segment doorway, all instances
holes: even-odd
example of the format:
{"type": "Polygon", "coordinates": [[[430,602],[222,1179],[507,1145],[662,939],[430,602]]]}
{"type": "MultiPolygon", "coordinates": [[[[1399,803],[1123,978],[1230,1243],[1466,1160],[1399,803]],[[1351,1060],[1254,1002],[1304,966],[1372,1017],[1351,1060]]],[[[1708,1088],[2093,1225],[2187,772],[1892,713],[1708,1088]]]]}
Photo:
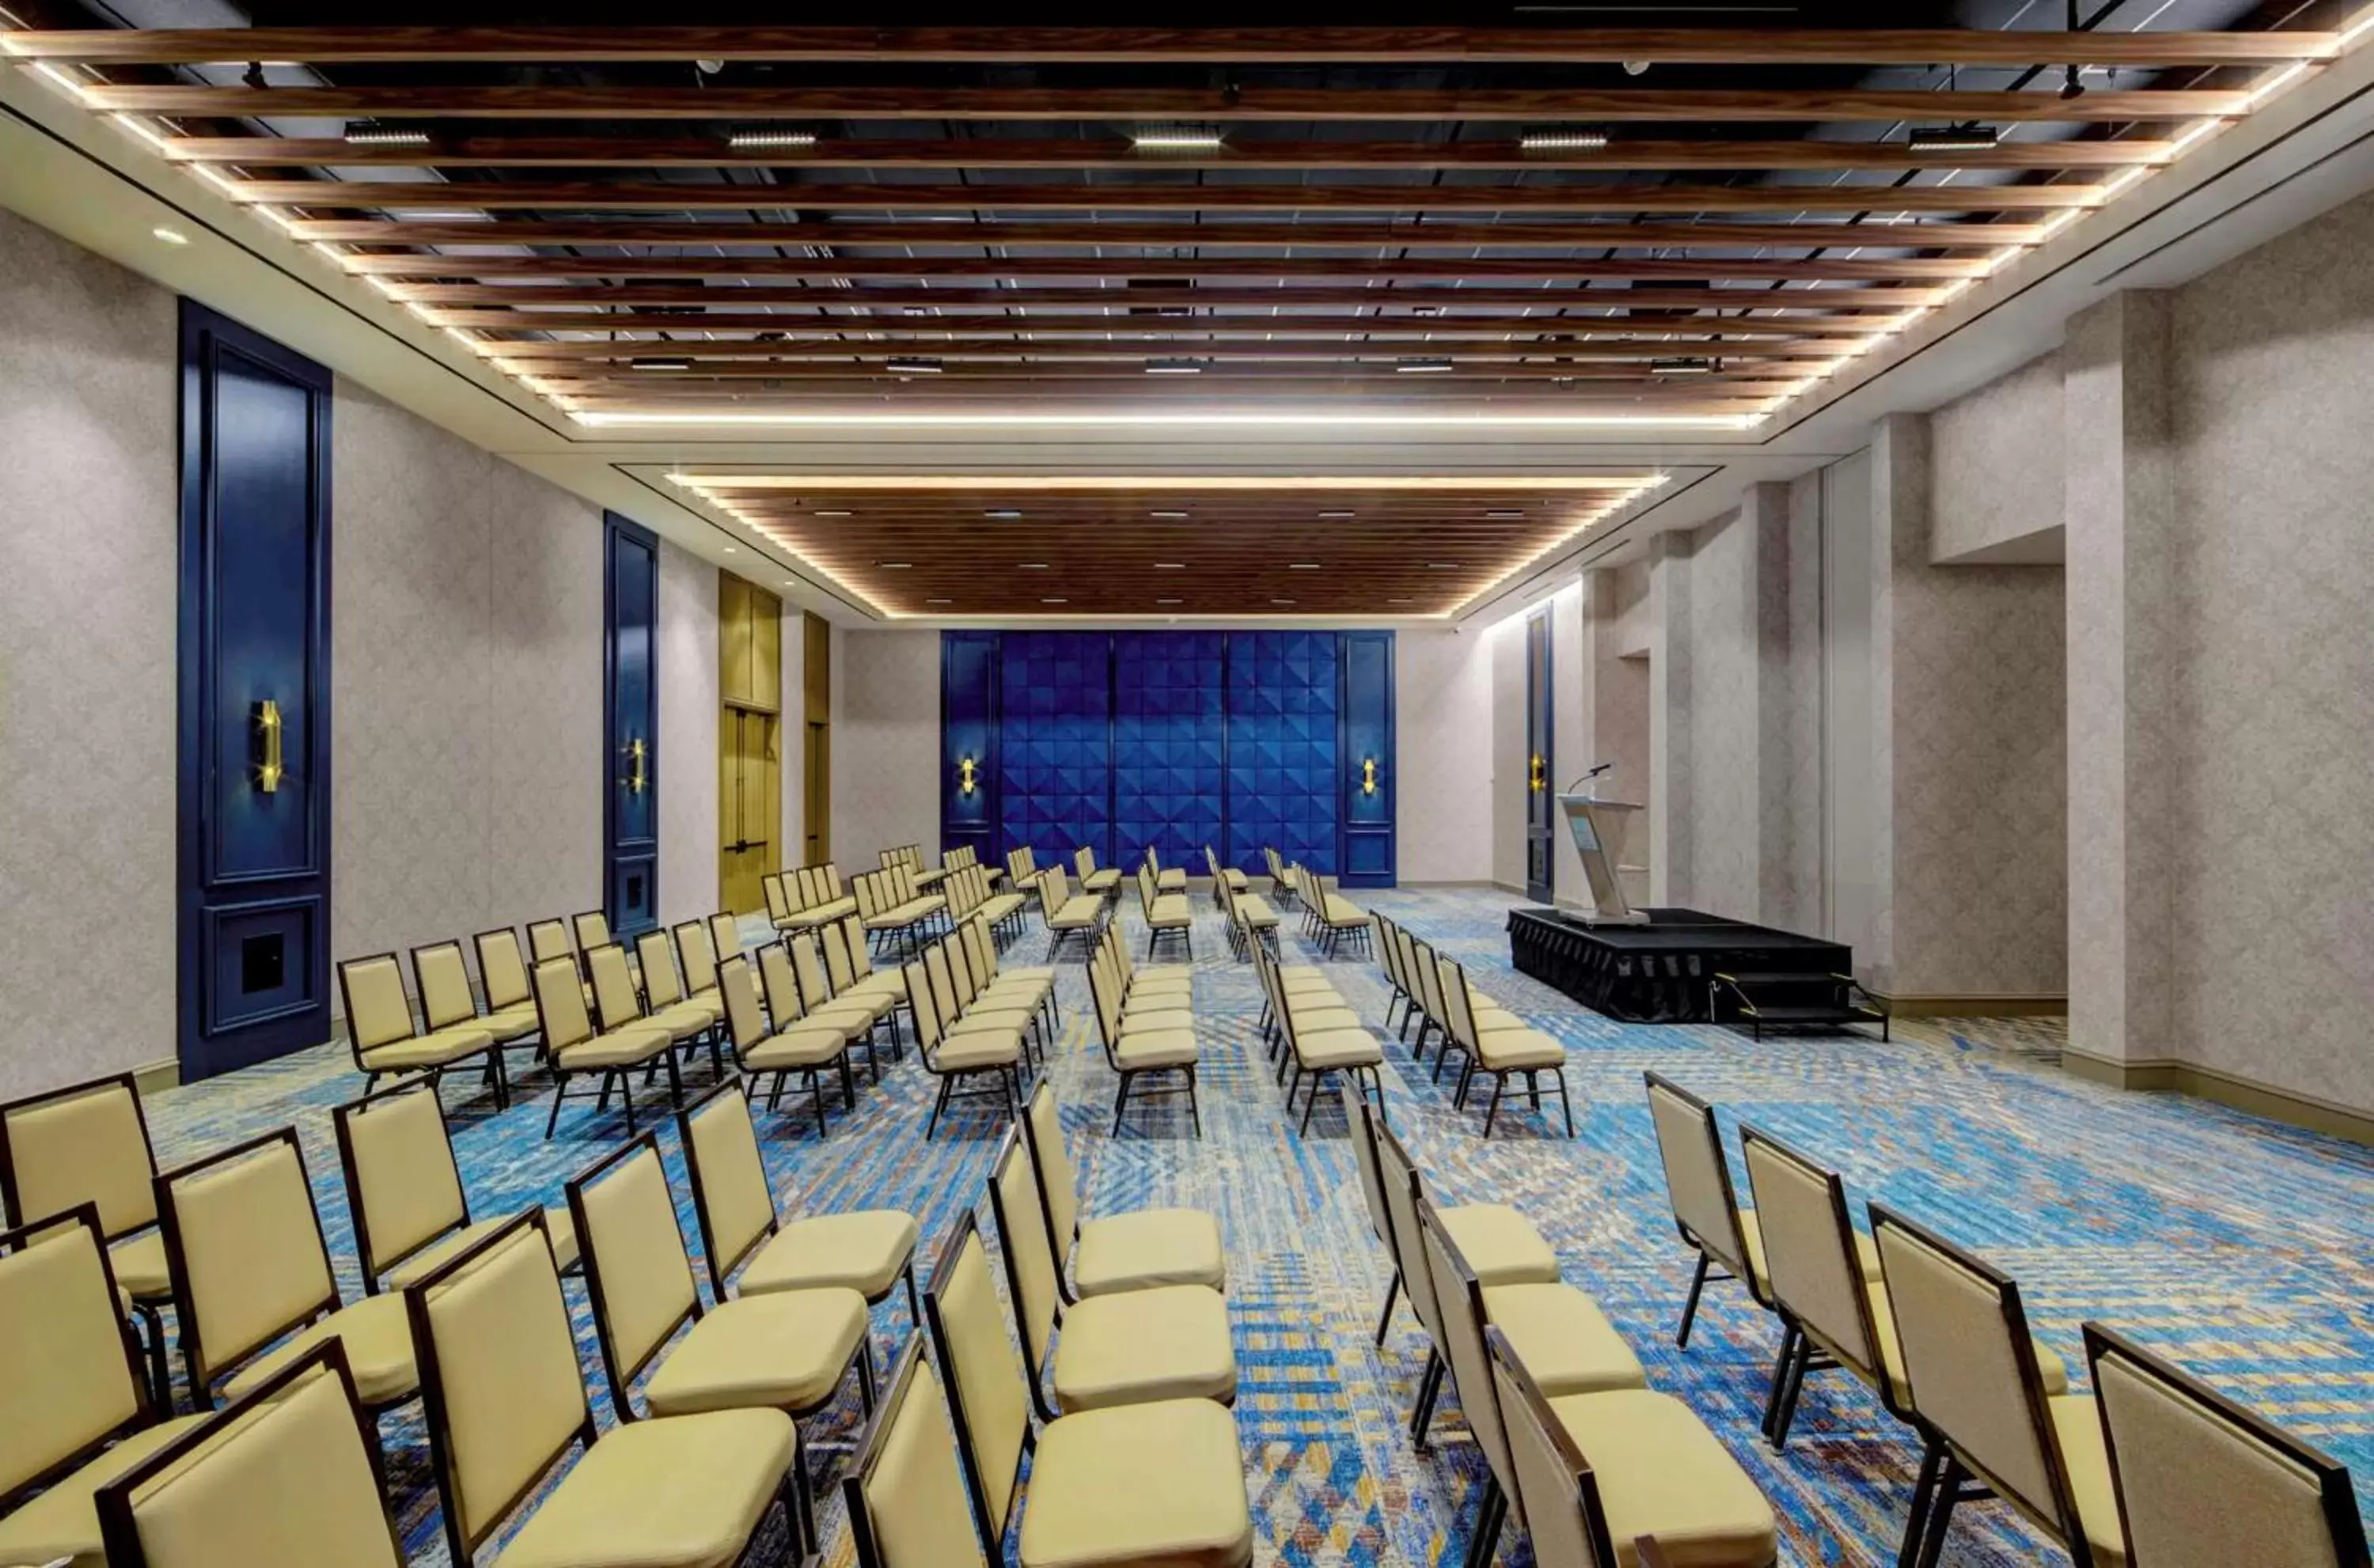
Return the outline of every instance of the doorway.
{"type": "Polygon", "coordinates": [[[1551,774],[1554,767],[1554,693],[1551,611],[1546,604],[1528,616],[1525,627],[1527,768],[1526,828],[1526,896],[1545,904],[1555,897],[1555,795],[1551,774]]]}
{"type": "Polygon", "coordinates": [[[728,573],[718,578],[722,709],[719,727],[720,895],[725,908],[738,915],[765,907],[763,878],[782,870],[782,760],[781,601],[774,595],[728,573]]]}
{"type": "Polygon", "coordinates": [[[829,624],[811,612],[803,615],[804,733],[803,758],[803,865],[819,865],[830,860],[831,768],[829,624]]]}

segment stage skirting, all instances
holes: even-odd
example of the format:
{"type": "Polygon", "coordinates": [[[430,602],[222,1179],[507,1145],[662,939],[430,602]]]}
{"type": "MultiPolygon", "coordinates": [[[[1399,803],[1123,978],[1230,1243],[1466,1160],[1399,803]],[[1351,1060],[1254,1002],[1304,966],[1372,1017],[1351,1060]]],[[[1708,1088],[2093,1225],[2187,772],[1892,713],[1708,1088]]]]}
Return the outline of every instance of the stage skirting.
{"type": "Polygon", "coordinates": [[[1846,945],[1727,919],[1686,908],[1648,908],[1648,925],[1592,928],[1557,910],[1531,908],[1511,911],[1508,924],[1515,968],[1612,1018],[1638,1024],[1710,1020],[1709,981],[1719,972],[1851,974],[1852,951],[1846,945]]]}

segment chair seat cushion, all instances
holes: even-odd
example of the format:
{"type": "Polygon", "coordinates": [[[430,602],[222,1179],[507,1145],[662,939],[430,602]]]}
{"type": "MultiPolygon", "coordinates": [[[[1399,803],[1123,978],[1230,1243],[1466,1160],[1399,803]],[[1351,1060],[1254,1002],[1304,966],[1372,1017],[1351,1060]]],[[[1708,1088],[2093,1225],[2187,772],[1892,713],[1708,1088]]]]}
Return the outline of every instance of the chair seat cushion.
{"type": "Polygon", "coordinates": [[[1131,1005],[1141,1007],[1187,1007],[1193,993],[1193,982],[1188,977],[1167,975],[1147,979],[1144,978],[1134,981],[1127,989],[1125,999],[1131,1005]]]}
{"type": "Polygon", "coordinates": [[[1010,1027],[946,1037],[933,1056],[932,1066],[936,1071],[946,1072],[1016,1064],[1023,1056],[1022,1034],[1018,1028],[1010,1027]]]}
{"type": "Polygon", "coordinates": [[[1033,1009],[1054,989],[1052,977],[1043,978],[1013,975],[1002,975],[992,981],[977,1000],[976,1005],[985,1005],[1000,1001],[1033,1009]]]}
{"type": "Polygon", "coordinates": [[[1082,1298],[1164,1285],[1202,1284],[1217,1291],[1226,1289],[1226,1261],[1216,1218],[1204,1211],[1181,1208],[1135,1211],[1087,1222],[1081,1228],[1074,1266],[1075,1287],[1082,1298]]]}
{"type": "Polygon", "coordinates": [[[1192,1030],[1126,1032],[1114,1053],[1121,1069],[1134,1071],[1195,1064],[1199,1057],[1197,1040],[1192,1030]]]}
{"type": "MultiPolygon", "coordinates": [[[[385,1271],[385,1287],[390,1290],[401,1290],[428,1276],[447,1260],[491,1235],[511,1221],[512,1215],[476,1222],[421,1249],[385,1271]]],[[[544,1210],[547,1235],[557,1268],[565,1270],[574,1268],[580,1256],[572,1215],[564,1206],[544,1210]]]]}
{"type": "Polygon", "coordinates": [[[1183,894],[1158,895],[1147,916],[1150,925],[1163,929],[1191,926],[1193,921],[1192,908],[1183,894]]]}
{"type": "Polygon", "coordinates": [[[1006,967],[1001,966],[997,973],[997,980],[1028,980],[1037,984],[1042,982],[1051,987],[1055,983],[1057,971],[1051,966],[1023,966],[1006,967]]]}
{"type": "Polygon", "coordinates": [[[568,1071],[584,1071],[641,1063],[667,1049],[673,1042],[667,1030],[641,1024],[623,1026],[554,1052],[558,1066],[568,1071]]]}
{"type": "Polygon", "coordinates": [[[490,1048],[495,1037],[485,1029],[474,1026],[458,1026],[392,1042],[364,1052],[362,1059],[367,1071],[379,1071],[440,1066],[490,1048]]]}
{"type": "Polygon", "coordinates": [[[1348,1009],[1350,1004],[1331,988],[1323,991],[1314,987],[1287,992],[1286,1000],[1288,1012],[1299,1019],[1307,1014],[1348,1009]]]}
{"type": "Polygon", "coordinates": [[[852,1038],[867,1033],[882,1014],[872,1000],[834,998],[820,1003],[793,1021],[793,1026],[835,1027],[852,1038]]]}
{"type": "Polygon", "coordinates": [[[170,1271],[160,1229],[153,1227],[113,1245],[110,1250],[110,1264],[119,1288],[135,1300],[158,1300],[170,1297],[171,1289],[170,1271]]]}
{"type": "Polygon", "coordinates": [[[1208,1287],[1186,1284],[1085,1299],[1064,1315],[1051,1373],[1058,1408],[1063,1413],[1169,1399],[1202,1398],[1228,1403],[1235,1398],[1238,1376],[1225,1298],[1208,1287]]]}
{"type": "Polygon", "coordinates": [[[541,1024],[534,1004],[530,1000],[495,1011],[478,1017],[474,1026],[486,1030],[498,1043],[507,1043],[538,1031],[541,1024]]]}
{"type": "Polygon", "coordinates": [[[787,1223],[758,1251],[739,1278],[737,1290],[743,1295],[832,1286],[854,1290],[871,1301],[887,1294],[908,1265],[920,1233],[913,1216],[900,1210],[871,1210],[805,1217],[787,1223]]]}
{"type": "Polygon", "coordinates": [[[1119,869],[1106,868],[1087,873],[1081,880],[1081,885],[1093,894],[1102,894],[1113,888],[1120,882],[1121,874],[1119,869]]]}
{"type": "Polygon", "coordinates": [[[1557,1258],[1532,1223],[1515,1209],[1497,1204],[1474,1204],[1438,1211],[1459,1250],[1484,1286],[1555,1281],[1559,1278],[1557,1258]]]}
{"type": "Polygon", "coordinates": [[[714,1010],[702,1004],[687,1001],[673,1004],[648,1017],[648,1021],[652,1026],[665,1028],[673,1040],[681,1041],[701,1034],[717,1024],[719,1015],[714,1010]]]}
{"type": "Polygon", "coordinates": [[[1223,868],[1219,874],[1233,893],[1243,895],[1248,885],[1248,879],[1245,872],[1234,868],[1223,868]]]}
{"type": "Polygon", "coordinates": [[[817,1066],[836,1059],[847,1049],[851,1039],[847,1031],[835,1025],[813,1026],[802,1022],[781,1033],[770,1036],[741,1054],[745,1069],[755,1073],[817,1066]]]}
{"type": "Polygon", "coordinates": [[[1101,901],[1090,895],[1082,895],[1074,896],[1064,905],[1049,921],[1057,930],[1083,929],[1094,925],[1101,914],[1101,901]]]}
{"type": "Polygon", "coordinates": [[[1357,1013],[1344,1005],[1305,1012],[1298,1012],[1292,1017],[1297,1042],[1329,1035],[1365,1032],[1365,1024],[1357,1013]]]}
{"type": "Polygon", "coordinates": [[[1149,982],[1176,981],[1192,981],[1195,972],[1193,965],[1168,963],[1158,965],[1149,964],[1134,965],[1131,971],[1132,988],[1149,982]]]}
{"type": "Polygon", "coordinates": [[[1481,1032],[1477,1036],[1481,1061],[1487,1070],[1509,1071],[1560,1067],[1567,1057],[1564,1046],[1550,1035],[1531,1029],[1481,1032]]]}
{"type": "Polygon", "coordinates": [[[342,1340],[358,1396],[366,1405],[380,1406],[409,1398],[419,1388],[412,1339],[401,1293],[382,1293],[346,1306],[248,1363],[224,1386],[229,1397],[239,1397],[331,1336],[342,1340]]]}
{"type": "Polygon", "coordinates": [[[1168,1034],[1193,1031],[1194,1016],[1183,1004],[1173,1006],[1169,998],[1158,998],[1125,1012],[1121,1020],[1120,1032],[1123,1038],[1141,1034],[1168,1034]]]}
{"type": "Polygon", "coordinates": [[[1771,1508],[1754,1480],[1688,1407],[1672,1396],[1639,1389],[1552,1398],[1551,1410],[1594,1470],[1607,1529],[1622,1568],[1638,1568],[1637,1539],[1653,1535],[1675,1568],[1766,1568],[1777,1559],[1777,1526],[1771,1508]]]}
{"type": "Polygon", "coordinates": [[[2059,1394],[2049,1398],[2048,1410],[2067,1469],[2072,1497],[2095,1562],[2101,1568],[2125,1568],[2127,1547],[2119,1513],[2102,1425],[2093,1396],[2059,1394]]]}
{"type": "Polygon", "coordinates": [[[733,1409],[773,1408],[795,1414],[817,1407],[830,1397],[864,1339],[867,1321],[865,1299],[853,1289],[832,1288],[785,1292],[734,1298],[709,1312],[682,1340],[665,1352],[647,1386],[647,1401],[653,1415],[682,1415],[733,1409]]]}
{"type": "Polygon", "coordinates": [[[1048,1424],[1040,1439],[1020,1533],[1019,1558],[1023,1568],[1094,1568],[1107,1564],[1162,1564],[1166,1568],[1243,1568],[1252,1561],[1253,1540],[1246,1491],[1244,1457],[1230,1411],[1205,1399],[1186,1399],[1086,1411],[1048,1424]]]}
{"type": "Polygon", "coordinates": [[[100,1529],[92,1500],[96,1491],[131,1470],[153,1453],[211,1418],[202,1414],[175,1419],[131,1434],[0,1521],[0,1562],[39,1564],[66,1560],[76,1568],[104,1568],[100,1529]]]}
{"type": "Polygon", "coordinates": [[[1491,1286],[1482,1291],[1487,1316],[1506,1337],[1522,1364],[1548,1397],[1646,1387],[1645,1372],[1628,1343],[1589,1294],[1562,1281],[1491,1286]]]}
{"type": "Polygon", "coordinates": [[[1322,990],[1334,991],[1333,982],[1322,972],[1313,968],[1299,966],[1291,968],[1281,968],[1277,972],[1281,989],[1290,996],[1302,992],[1322,990]]]}
{"type": "Polygon", "coordinates": [[[1158,892],[1165,893],[1181,891],[1187,886],[1186,872],[1181,868],[1164,868],[1156,872],[1156,884],[1158,892]]]}
{"type": "Polygon", "coordinates": [[[792,1421],[777,1410],[739,1410],[673,1419],[637,1422],[607,1431],[578,1461],[500,1553],[505,1568],[726,1568],[739,1557],[794,1464],[797,1439],[792,1421]]]}
{"type": "Polygon", "coordinates": [[[1296,1056],[1305,1070],[1313,1071],[1374,1065],[1383,1061],[1382,1047],[1375,1036],[1361,1027],[1307,1032],[1298,1029],[1294,1041],[1296,1056]]]}
{"type": "Polygon", "coordinates": [[[1365,926],[1369,922],[1369,913],[1346,900],[1333,895],[1326,895],[1322,908],[1322,916],[1326,924],[1338,927],[1365,926]]]}
{"type": "Polygon", "coordinates": [[[962,1016],[950,1022],[945,1027],[944,1034],[950,1038],[982,1034],[1019,1033],[1028,1028],[1034,1021],[1034,1011],[1015,1007],[992,1009],[983,1002],[977,1003],[962,1016]]]}

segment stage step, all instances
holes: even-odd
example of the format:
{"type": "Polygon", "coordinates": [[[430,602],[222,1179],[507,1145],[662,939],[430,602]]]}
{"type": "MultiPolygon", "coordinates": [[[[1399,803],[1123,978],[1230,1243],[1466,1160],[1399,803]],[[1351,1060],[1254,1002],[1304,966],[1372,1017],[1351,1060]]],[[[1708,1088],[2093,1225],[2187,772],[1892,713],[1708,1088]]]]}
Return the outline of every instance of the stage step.
{"type": "Polygon", "coordinates": [[[1709,989],[1710,1013],[1719,1023],[1749,1022],[1759,1040],[1764,1027],[1837,1029],[1876,1022],[1881,1025],[1884,1040],[1891,1037],[1890,1016],[1864,989],[1847,975],[1812,971],[1727,971],[1715,974],[1709,989]]]}

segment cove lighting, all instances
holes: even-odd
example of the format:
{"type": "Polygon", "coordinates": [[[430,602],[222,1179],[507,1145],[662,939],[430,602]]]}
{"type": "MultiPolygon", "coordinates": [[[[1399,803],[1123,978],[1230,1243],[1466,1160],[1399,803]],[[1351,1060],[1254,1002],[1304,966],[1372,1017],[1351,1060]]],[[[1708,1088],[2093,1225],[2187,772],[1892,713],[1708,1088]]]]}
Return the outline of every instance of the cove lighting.
{"type": "MultiPolygon", "coordinates": [[[[1426,491],[1631,492],[1654,476],[1641,474],[1465,475],[1364,474],[1341,475],[1198,474],[1152,476],[1123,474],[856,474],[676,472],[667,476],[680,486],[725,489],[849,491],[852,490],[1085,492],[1149,490],[1269,492],[1299,489],[1335,491],[1426,491]]],[[[1352,517],[1354,512],[1321,512],[1322,517],[1352,517]]]]}
{"type": "Polygon", "coordinates": [[[1350,510],[1325,510],[1316,514],[1322,521],[1345,521],[1356,518],[1357,512],[1350,510]]]}
{"type": "Polygon", "coordinates": [[[1153,564],[1155,569],[1165,570],[1181,570],[1186,569],[1186,563],[1181,562],[1157,562],[1153,564]]]}
{"type": "Polygon", "coordinates": [[[682,356],[645,356],[632,357],[629,362],[630,369],[638,370],[683,372],[694,369],[694,362],[690,357],[682,356]]]}
{"type": "Polygon", "coordinates": [[[1485,512],[1486,519],[1495,521],[1508,521],[1520,520],[1525,515],[1522,510],[1509,509],[1495,509],[1485,512]]]}
{"type": "Polygon", "coordinates": [[[982,511],[982,517],[998,521],[1017,521],[1022,519],[1024,514],[1021,510],[1016,509],[1000,509],[982,511]]]}
{"type": "Polygon", "coordinates": [[[840,509],[819,509],[813,514],[818,518],[847,518],[854,515],[853,511],[840,509]]]}
{"type": "Polygon", "coordinates": [[[1605,130],[1594,127],[1563,127],[1529,130],[1520,135],[1519,145],[1521,151],[1535,152],[1602,150],[1609,144],[1605,130]]]}

